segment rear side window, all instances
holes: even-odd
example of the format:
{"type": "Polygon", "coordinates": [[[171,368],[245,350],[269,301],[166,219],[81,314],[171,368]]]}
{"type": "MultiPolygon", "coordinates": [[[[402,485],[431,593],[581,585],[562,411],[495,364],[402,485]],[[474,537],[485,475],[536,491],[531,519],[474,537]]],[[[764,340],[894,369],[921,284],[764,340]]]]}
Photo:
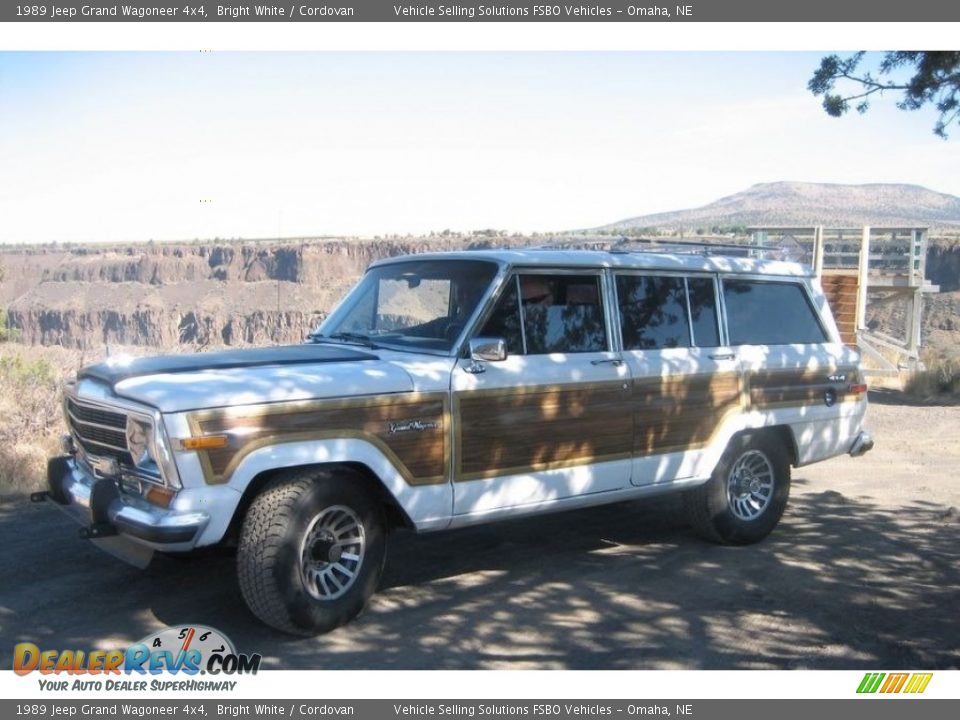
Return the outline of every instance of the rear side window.
{"type": "Polygon", "coordinates": [[[685,285],[683,277],[667,277],[622,275],[617,277],[617,292],[623,338],[624,350],[640,350],[690,347],[691,342],[687,310],[685,285]]]}
{"type": "Polygon", "coordinates": [[[720,343],[714,280],[709,277],[685,277],[641,275],[618,275],[616,280],[623,344],[625,350],[653,350],[692,347],[717,347],[720,343]]]}
{"type": "Polygon", "coordinates": [[[724,302],[731,345],[768,345],[820,343],[828,341],[826,335],[801,285],[794,283],[725,279],[723,283],[724,302]]]}

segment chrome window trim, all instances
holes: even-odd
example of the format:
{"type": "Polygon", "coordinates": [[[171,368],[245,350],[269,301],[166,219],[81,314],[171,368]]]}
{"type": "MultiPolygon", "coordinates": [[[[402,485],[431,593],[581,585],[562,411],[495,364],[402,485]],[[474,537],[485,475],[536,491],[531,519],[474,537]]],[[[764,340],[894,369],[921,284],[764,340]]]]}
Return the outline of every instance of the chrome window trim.
{"type": "Polygon", "coordinates": [[[720,328],[720,341],[722,347],[730,347],[729,334],[727,323],[727,316],[724,295],[722,291],[722,276],[718,273],[714,275],[714,290],[717,304],[718,316],[718,321],[720,328]]]}
{"type": "Polygon", "coordinates": [[[622,331],[616,287],[615,276],[613,269],[607,268],[604,273],[604,289],[605,297],[604,299],[608,309],[608,323],[610,330],[610,343],[611,351],[621,356],[623,352],[622,331]]]}
{"type": "Polygon", "coordinates": [[[690,339],[690,347],[693,348],[698,347],[695,336],[695,332],[693,324],[690,297],[689,285],[688,280],[690,279],[686,275],[683,277],[685,298],[685,303],[690,339]]]}
{"type": "Polygon", "coordinates": [[[525,312],[522,301],[520,281],[520,273],[514,273],[512,276],[516,290],[517,300],[517,305],[520,318],[520,325],[522,345],[522,353],[525,358],[528,354],[527,349],[527,341],[525,329],[526,324],[525,320],[525,312]]]}

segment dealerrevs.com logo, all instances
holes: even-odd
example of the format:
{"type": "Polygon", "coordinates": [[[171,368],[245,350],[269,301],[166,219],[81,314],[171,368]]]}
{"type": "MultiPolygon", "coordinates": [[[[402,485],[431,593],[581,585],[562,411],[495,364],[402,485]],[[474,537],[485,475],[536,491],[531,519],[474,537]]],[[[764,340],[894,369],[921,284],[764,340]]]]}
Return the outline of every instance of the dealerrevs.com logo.
{"type": "Polygon", "coordinates": [[[238,654],[233,644],[224,634],[210,627],[192,625],[167,628],[125,648],[112,650],[50,649],[41,650],[36,644],[28,642],[17,644],[14,649],[13,670],[18,675],[25,676],[35,672],[48,677],[39,679],[41,690],[89,690],[128,691],[159,690],[232,690],[237,682],[221,677],[258,673],[261,654],[238,654]],[[190,676],[190,680],[165,680],[155,676],[190,676]],[[198,675],[215,677],[203,680],[192,679],[198,675]],[[64,676],[80,676],[67,680],[64,676]],[[144,676],[154,676],[150,681],[144,676]]]}
{"type": "Polygon", "coordinates": [[[933,673],[892,673],[870,672],[865,674],[856,692],[860,694],[872,694],[876,693],[887,694],[919,694],[924,692],[933,677],[933,673]]]}

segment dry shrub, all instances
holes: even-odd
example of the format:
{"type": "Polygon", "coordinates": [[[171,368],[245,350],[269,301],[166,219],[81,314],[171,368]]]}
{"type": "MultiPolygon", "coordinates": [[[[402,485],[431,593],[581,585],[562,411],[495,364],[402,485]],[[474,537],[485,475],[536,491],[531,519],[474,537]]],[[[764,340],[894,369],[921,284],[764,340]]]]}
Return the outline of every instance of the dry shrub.
{"type": "MultiPolygon", "coordinates": [[[[107,353],[106,348],[90,351],[84,351],[53,346],[30,346],[12,342],[0,343],[0,498],[20,495],[45,488],[46,459],[59,453],[59,437],[66,432],[62,406],[62,388],[65,380],[74,376],[81,366],[102,360],[107,353]]],[[[177,345],[163,348],[129,347],[112,347],[112,354],[142,355],[146,354],[195,352],[220,348],[202,348],[190,345],[177,345]]]]}
{"type": "Polygon", "coordinates": [[[61,390],[64,378],[75,371],[82,360],[79,353],[72,353],[61,348],[36,348],[5,343],[0,350],[0,496],[20,494],[43,488],[46,459],[57,453],[58,437],[64,430],[61,401],[61,390]]]}
{"type": "Polygon", "coordinates": [[[939,357],[925,361],[926,369],[911,376],[906,385],[906,391],[911,394],[926,399],[945,396],[955,399],[960,399],[960,358],[956,357],[939,357]]]}

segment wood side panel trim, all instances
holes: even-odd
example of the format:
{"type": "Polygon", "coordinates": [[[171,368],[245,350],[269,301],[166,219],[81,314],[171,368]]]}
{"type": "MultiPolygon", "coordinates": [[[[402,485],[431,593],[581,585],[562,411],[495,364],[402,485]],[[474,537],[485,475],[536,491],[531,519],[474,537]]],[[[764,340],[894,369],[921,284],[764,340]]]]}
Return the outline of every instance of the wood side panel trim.
{"type": "Polygon", "coordinates": [[[208,484],[226,483],[244,458],[259,448],[286,443],[338,439],[361,439],[374,445],[392,462],[406,482],[411,485],[439,484],[448,481],[450,462],[449,434],[450,416],[447,393],[411,393],[403,395],[374,396],[344,400],[325,400],[291,403],[280,403],[196,412],[187,417],[193,437],[224,433],[231,437],[227,448],[198,451],[205,479],[208,484]],[[403,429],[402,423],[420,422],[420,429],[403,429]]]}
{"type": "Polygon", "coordinates": [[[837,392],[836,403],[860,399],[859,395],[847,392],[848,385],[859,381],[860,373],[858,367],[832,367],[813,369],[792,369],[757,371],[748,374],[748,400],[752,409],[768,409],[823,404],[825,391],[832,389],[837,392]],[[842,374],[847,377],[843,382],[829,381],[829,375],[842,374]]]}
{"type": "Polygon", "coordinates": [[[458,419],[455,438],[456,480],[463,481],[575,466],[632,457],[632,419],[629,384],[625,389],[622,379],[608,382],[499,388],[458,393],[454,397],[454,411],[458,419]]]}
{"type": "Polygon", "coordinates": [[[634,448],[637,457],[696,449],[708,444],[727,415],[740,411],[742,405],[740,373],[725,373],[663,378],[655,377],[639,378],[634,381],[634,448]]]}

